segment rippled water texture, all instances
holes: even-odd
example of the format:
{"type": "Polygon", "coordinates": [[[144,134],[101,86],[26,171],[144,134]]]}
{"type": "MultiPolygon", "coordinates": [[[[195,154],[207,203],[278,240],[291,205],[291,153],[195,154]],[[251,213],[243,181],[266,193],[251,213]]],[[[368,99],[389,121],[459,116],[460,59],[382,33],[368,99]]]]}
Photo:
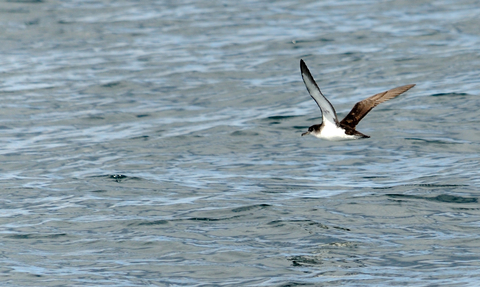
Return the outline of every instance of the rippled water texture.
{"type": "Polygon", "coordinates": [[[0,2],[0,129],[1,133],[0,273],[3,286],[375,286],[427,286],[450,285],[475,286],[480,279],[479,140],[480,70],[480,7],[476,1],[192,1],[100,1],[13,0],[0,2]],[[401,85],[417,83],[411,91],[375,108],[357,127],[371,139],[346,142],[329,142],[299,135],[322,118],[305,88],[299,72],[299,59],[304,59],[322,90],[343,117],[359,99],[401,85]]]}

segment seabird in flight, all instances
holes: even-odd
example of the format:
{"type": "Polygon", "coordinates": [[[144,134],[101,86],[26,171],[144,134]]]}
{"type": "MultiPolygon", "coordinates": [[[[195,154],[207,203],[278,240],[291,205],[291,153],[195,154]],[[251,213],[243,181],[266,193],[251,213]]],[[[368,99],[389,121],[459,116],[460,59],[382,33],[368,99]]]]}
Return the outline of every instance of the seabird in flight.
{"type": "Polygon", "coordinates": [[[411,89],[415,84],[406,85],[383,92],[374,95],[355,104],[351,111],[343,120],[339,122],[336,112],[333,106],[325,97],[320,90],[303,60],[300,60],[300,65],[302,77],[308,91],[319,107],[322,113],[322,123],[314,125],[309,127],[307,132],[303,133],[302,136],[310,134],[318,138],[334,141],[345,140],[352,140],[364,138],[370,138],[370,136],[361,133],[354,128],[372,108],[383,102],[391,99],[411,89]]]}

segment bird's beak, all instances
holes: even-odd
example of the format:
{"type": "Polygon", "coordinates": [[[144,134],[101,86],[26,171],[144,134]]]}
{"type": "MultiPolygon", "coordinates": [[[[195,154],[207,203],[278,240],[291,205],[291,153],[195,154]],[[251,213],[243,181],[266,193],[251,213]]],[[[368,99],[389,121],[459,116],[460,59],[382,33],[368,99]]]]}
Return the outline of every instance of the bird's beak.
{"type": "Polygon", "coordinates": [[[301,136],[304,136],[310,134],[310,132],[308,131],[306,132],[301,134],[301,136]]]}

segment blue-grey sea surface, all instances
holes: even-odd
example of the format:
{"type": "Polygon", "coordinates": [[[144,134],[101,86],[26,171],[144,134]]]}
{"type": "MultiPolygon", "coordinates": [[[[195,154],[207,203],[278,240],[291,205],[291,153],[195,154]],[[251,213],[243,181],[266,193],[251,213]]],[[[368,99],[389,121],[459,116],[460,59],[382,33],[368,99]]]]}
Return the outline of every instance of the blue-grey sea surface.
{"type": "Polygon", "coordinates": [[[454,286],[476,286],[480,280],[480,8],[476,0],[401,1],[322,1],[300,0],[262,1],[151,1],[9,0],[0,2],[0,278],[2,286],[454,286]],[[356,128],[371,139],[334,143],[300,135],[311,125],[321,122],[321,113],[305,88],[299,72],[299,59],[304,59],[322,90],[343,118],[355,103],[367,97],[401,85],[416,84],[410,91],[373,109],[356,128]]]}

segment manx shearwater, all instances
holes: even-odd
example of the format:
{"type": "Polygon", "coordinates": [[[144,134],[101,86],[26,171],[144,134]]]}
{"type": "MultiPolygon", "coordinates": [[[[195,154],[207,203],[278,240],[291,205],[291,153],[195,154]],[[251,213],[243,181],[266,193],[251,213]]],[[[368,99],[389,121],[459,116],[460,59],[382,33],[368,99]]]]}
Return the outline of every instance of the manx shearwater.
{"type": "Polygon", "coordinates": [[[309,127],[307,132],[303,133],[302,136],[310,134],[318,138],[334,141],[345,140],[352,140],[364,138],[370,138],[370,136],[363,134],[355,129],[357,125],[369,111],[379,104],[398,96],[415,86],[415,84],[405,85],[383,92],[374,95],[357,103],[343,120],[339,122],[335,109],[332,105],[322,93],[311,74],[304,61],[300,59],[300,65],[302,77],[308,91],[319,107],[322,113],[322,123],[314,125],[309,127]]]}

